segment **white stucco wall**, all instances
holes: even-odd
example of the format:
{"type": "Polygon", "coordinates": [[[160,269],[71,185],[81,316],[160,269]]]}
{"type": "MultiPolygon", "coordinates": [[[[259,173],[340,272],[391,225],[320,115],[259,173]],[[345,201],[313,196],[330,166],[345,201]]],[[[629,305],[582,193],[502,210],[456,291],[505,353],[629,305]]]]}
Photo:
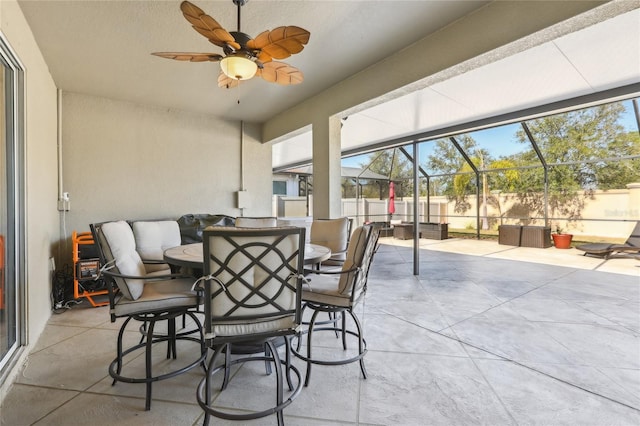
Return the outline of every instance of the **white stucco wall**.
{"type": "MultiPolygon", "coordinates": [[[[574,234],[578,238],[585,238],[580,241],[598,241],[623,242],[628,238],[638,218],[638,207],[631,189],[601,190],[586,194],[578,193],[585,203],[579,213],[580,218],[573,221],[553,219],[549,224],[554,232],[558,225],[565,232],[574,234]]],[[[475,196],[468,196],[469,208],[462,212],[455,212],[455,201],[451,201],[445,196],[431,196],[430,222],[449,223],[449,229],[476,229],[476,203],[475,196]]],[[[362,221],[384,221],[388,219],[388,199],[357,199],[358,207],[354,198],[342,199],[342,211],[344,215],[353,217],[359,214],[362,221]]],[[[500,209],[491,203],[486,211],[490,221],[490,229],[496,231],[499,224],[533,225],[538,226],[544,225],[544,219],[528,220],[516,218],[509,210],[519,202],[515,194],[504,193],[499,195],[500,209]],[[503,219],[499,220],[502,213],[503,219]]],[[[411,221],[413,217],[413,202],[411,197],[396,200],[393,219],[411,221]]],[[[427,199],[421,196],[420,203],[421,221],[425,221],[427,199]]],[[[304,202],[304,198],[298,197],[297,202],[304,202]]],[[[294,199],[288,199],[287,203],[292,203],[294,199]]],[[[539,194],[541,200],[544,194],[539,194]]]]}
{"type": "MultiPolygon", "coordinates": [[[[0,30],[25,66],[26,168],[27,237],[26,308],[26,349],[0,385],[0,401],[6,395],[30,349],[42,332],[51,314],[51,281],[48,258],[55,256],[59,266],[70,258],[71,245],[69,240],[72,230],[86,231],[90,222],[122,218],[133,219],[176,217],[186,213],[219,213],[237,216],[235,191],[240,190],[240,123],[225,121],[209,116],[159,109],[77,94],[63,93],[62,104],[64,191],[71,193],[71,210],[63,215],[57,211],[58,179],[57,140],[57,89],[17,2],[4,0],[0,4],[0,30]]],[[[271,213],[271,146],[259,143],[259,127],[245,123],[245,188],[251,193],[252,207],[244,210],[244,216],[265,216],[271,213]]]]}
{"type": "MultiPolygon", "coordinates": [[[[71,209],[66,215],[66,238],[70,237],[72,231],[88,231],[90,223],[119,219],[142,219],[175,218],[188,213],[207,213],[237,216],[241,213],[236,207],[236,192],[241,188],[241,158],[240,123],[205,115],[133,104],[76,93],[63,93],[62,111],[63,171],[64,191],[70,193],[71,209]]],[[[258,131],[256,127],[245,123],[245,186],[251,196],[251,207],[244,211],[244,216],[268,216],[271,212],[271,146],[259,143],[256,137],[258,131]]]]}
{"type": "MultiPolygon", "coordinates": [[[[50,295],[51,291],[51,282],[49,270],[49,259],[54,241],[58,240],[58,214],[56,206],[57,188],[57,175],[56,154],[57,150],[56,87],[28,26],[20,9],[16,2],[2,0],[0,4],[0,29],[26,69],[25,76],[25,106],[26,182],[27,225],[26,244],[26,331],[27,351],[36,341],[42,332],[51,313],[50,295]]],[[[19,369],[15,367],[0,386],[0,400],[3,398],[19,369]]],[[[26,351],[18,361],[18,366],[23,362],[26,351]]]]}

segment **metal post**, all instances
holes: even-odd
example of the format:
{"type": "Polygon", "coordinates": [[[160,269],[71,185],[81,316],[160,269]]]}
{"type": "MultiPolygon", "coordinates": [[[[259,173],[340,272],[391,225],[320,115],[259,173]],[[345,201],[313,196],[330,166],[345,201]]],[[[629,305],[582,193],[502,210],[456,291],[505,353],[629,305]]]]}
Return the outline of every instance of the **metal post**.
{"type": "Polygon", "coordinates": [[[454,144],[455,147],[463,157],[475,174],[476,178],[476,219],[477,239],[480,239],[480,194],[479,190],[480,186],[480,178],[478,169],[467,154],[462,148],[454,137],[450,137],[450,141],[454,144]]]}
{"type": "Polygon", "coordinates": [[[359,226],[360,224],[360,190],[359,177],[356,177],[356,195],[355,199],[356,207],[356,225],[359,226]]]}
{"type": "Polygon", "coordinates": [[[520,123],[524,130],[530,142],[540,161],[543,166],[544,174],[544,218],[545,226],[550,226],[549,222],[548,205],[548,166],[538,145],[525,122],[520,123]]]}
{"type": "Polygon", "coordinates": [[[414,239],[413,264],[413,274],[417,276],[419,273],[419,204],[419,183],[418,178],[419,174],[418,161],[418,144],[415,140],[413,143],[413,182],[414,194],[413,217],[414,239]]]}

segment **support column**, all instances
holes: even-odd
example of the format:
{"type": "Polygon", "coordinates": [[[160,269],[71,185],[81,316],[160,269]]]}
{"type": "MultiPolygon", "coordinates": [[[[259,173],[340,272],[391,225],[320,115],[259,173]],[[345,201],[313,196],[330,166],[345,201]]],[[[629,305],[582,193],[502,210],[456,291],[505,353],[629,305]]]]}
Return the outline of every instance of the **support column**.
{"type": "Polygon", "coordinates": [[[312,123],[313,143],[313,218],[336,218],[342,216],[341,195],[341,118],[333,116],[328,118],[324,117],[316,120],[312,123]]]}

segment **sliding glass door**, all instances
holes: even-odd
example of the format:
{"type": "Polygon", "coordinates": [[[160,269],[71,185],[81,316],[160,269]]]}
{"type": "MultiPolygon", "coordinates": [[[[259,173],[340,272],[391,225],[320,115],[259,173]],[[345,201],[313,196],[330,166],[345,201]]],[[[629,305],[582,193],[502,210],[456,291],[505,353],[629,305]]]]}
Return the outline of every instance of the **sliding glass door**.
{"type": "Polygon", "coordinates": [[[0,377],[2,377],[22,342],[23,323],[24,289],[24,173],[23,106],[23,69],[0,33],[0,377]]]}

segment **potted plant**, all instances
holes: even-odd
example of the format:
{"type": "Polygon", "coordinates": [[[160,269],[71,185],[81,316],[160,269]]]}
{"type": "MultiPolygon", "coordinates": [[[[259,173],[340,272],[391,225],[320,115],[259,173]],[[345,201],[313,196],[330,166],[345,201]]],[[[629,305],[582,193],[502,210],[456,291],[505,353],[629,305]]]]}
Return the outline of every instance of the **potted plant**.
{"type": "Polygon", "coordinates": [[[552,238],[554,243],[555,248],[560,249],[569,249],[571,245],[573,234],[563,233],[562,229],[558,226],[556,226],[556,231],[552,234],[552,238]]]}

